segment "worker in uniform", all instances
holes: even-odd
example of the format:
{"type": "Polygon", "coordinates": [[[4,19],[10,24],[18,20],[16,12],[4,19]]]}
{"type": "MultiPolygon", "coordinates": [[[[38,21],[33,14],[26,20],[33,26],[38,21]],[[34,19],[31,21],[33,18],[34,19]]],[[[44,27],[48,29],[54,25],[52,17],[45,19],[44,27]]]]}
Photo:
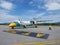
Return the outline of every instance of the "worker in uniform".
{"type": "Polygon", "coordinates": [[[52,30],[52,28],[53,27],[49,26],[49,30],[52,30]]]}

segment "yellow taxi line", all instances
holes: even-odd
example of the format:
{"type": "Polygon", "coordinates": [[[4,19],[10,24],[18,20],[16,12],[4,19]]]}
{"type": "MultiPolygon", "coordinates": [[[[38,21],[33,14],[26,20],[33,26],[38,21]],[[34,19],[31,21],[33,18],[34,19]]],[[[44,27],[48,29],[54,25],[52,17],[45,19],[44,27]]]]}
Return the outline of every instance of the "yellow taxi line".
{"type": "Polygon", "coordinates": [[[51,44],[60,44],[60,40],[55,40],[53,41],[49,41],[38,43],[34,44],[36,45],[40,45],[40,44],[44,45],[51,44]]]}
{"type": "Polygon", "coordinates": [[[49,40],[51,41],[39,42],[32,42],[28,43],[18,44],[13,44],[16,45],[33,45],[31,44],[36,45],[42,45],[53,44],[60,44],[60,40],[49,40]]]}

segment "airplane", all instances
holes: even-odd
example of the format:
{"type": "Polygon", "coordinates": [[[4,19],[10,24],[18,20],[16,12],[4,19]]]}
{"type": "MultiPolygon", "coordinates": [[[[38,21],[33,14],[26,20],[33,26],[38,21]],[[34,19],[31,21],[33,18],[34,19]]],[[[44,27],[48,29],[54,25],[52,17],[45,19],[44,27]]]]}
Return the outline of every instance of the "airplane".
{"type": "Polygon", "coordinates": [[[27,27],[25,26],[35,26],[33,27],[37,28],[37,26],[33,24],[36,24],[36,21],[24,21],[16,20],[12,22],[9,24],[9,28],[10,26],[13,30],[15,26],[16,27],[17,27],[21,26],[25,28],[27,27]]]}
{"type": "Polygon", "coordinates": [[[18,27],[23,26],[21,27],[26,28],[26,26],[35,26],[33,27],[37,28],[37,25],[34,25],[38,23],[36,22],[42,22],[53,21],[51,20],[45,20],[35,21],[37,20],[29,21],[23,21],[19,19],[20,20],[16,20],[10,23],[9,26],[10,27],[13,29],[15,28],[13,27],[18,27]]]}

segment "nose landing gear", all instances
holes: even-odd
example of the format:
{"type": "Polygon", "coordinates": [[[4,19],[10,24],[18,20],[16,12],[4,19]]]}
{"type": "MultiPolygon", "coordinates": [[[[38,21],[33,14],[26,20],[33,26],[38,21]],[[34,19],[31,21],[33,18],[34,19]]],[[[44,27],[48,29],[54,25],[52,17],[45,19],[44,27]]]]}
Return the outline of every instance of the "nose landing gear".
{"type": "Polygon", "coordinates": [[[14,27],[11,27],[11,29],[14,29],[14,27]]]}

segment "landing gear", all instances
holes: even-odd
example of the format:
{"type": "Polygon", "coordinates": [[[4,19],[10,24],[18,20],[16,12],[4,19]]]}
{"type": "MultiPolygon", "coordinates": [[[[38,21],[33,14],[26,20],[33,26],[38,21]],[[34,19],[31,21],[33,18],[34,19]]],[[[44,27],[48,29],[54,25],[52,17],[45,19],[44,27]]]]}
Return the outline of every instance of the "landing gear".
{"type": "Polygon", "coordinates": [[[37,26],[34,27],[37,28],[37,26]]]}
{"type": "Polygon", "coordinates": [[[23,28],[26,28],[26,26],[23,26],[23,28]]]}
{"type": "Polygon", "coordinates": [[[11,27],[11,29],[14,29],[14,27],[11,27]]]}

